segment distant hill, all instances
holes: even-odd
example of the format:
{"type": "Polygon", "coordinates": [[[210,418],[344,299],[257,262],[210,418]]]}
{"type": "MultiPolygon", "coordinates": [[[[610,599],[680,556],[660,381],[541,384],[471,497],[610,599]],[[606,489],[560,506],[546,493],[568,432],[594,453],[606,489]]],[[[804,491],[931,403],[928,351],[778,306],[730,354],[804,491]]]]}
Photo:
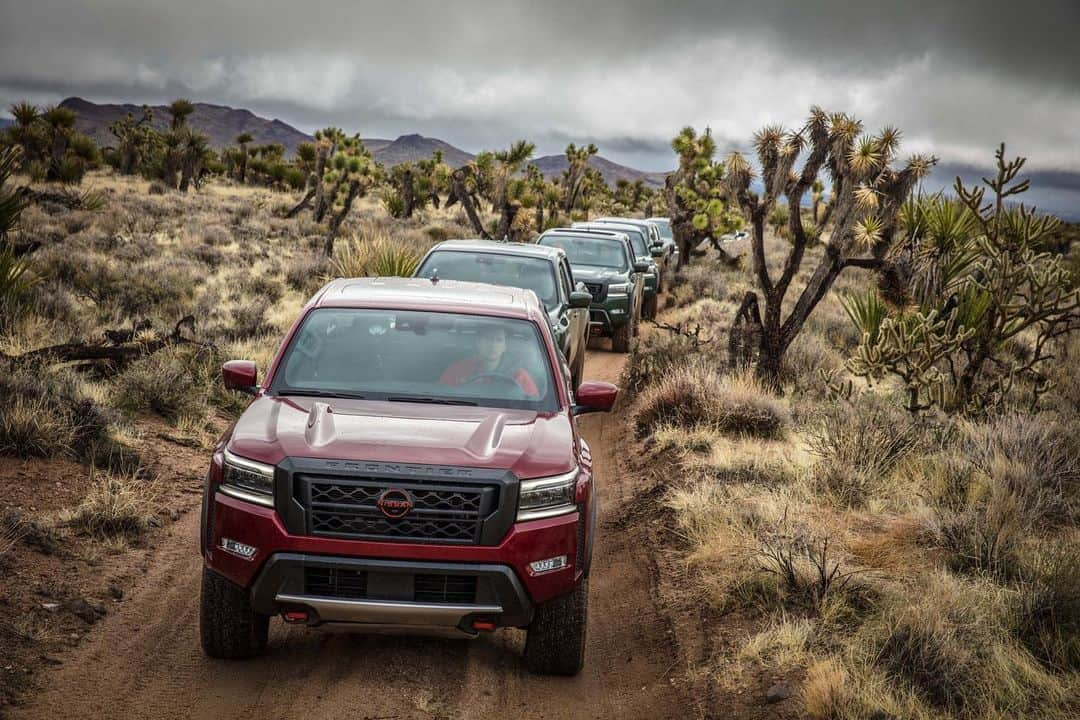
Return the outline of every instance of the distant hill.
{"type": "Polygon", "coordinates": [[[11,118],[0,118],[0,130],[1,130],[13,124],[14,124],[14,120],[11,118]]]}
{"type": "Polygon", "coordinates": [[[444,162],[452,167],[459,167],[475,159],[473,155],[439,139],[425,137],[418,134],[403,135],[392,141],[377,139],[363,140],[365,146],[371,151],[374,158],[387,167],[404,162],[413,162],[430,157],[435,150],[442,150],[444,162]]]}
{"type": "MultiPolygon", "coordinates": [[[[310,136],[279,120],[267,120],[256,115],[248,110],[204,103],[194,103],[195,111],[188,119],[190,125],[208,136],[211,145],[218,149],[235,144],[235,138],[244,131],[251,134],[255,144],[281,143],[291,154],[299,143],[312,140],[310,136]]],[[[100,145],[113,145],[116,139],[109,131],[110,125],[130,112],[136,118],[141,117],[141,106],[130,104],[98,104],[75,97],[62,100],[61,105],[76,112],[76,126],[79,131],[90,136],[100,145]]],[[[152,106],[154,128],[167,129],[170,119],[166,106],[152,106]]]]}
{"type": "MultiPolygon", "coordinates": [[[[666,172],[646,172],[616,163],[599,155],[594,155],[589,161],[590,167],[597,169],[608,184],[613,186],[618,179],[624,179],[630,182],[634,182],[639,179],[643,180],[646,185],[654,188],[663,187],[666,172]]],[[[568,164],[565,155],[550,155],[531,160],[547,178],[560,177],[567,168],[568,164]]]]}
{"type": "MultiPolygon", "coordinates": [[[[187,120],[193,127],[207,135],[212,146],[218,149],[234,145],[236,137],[244,131],[252,134],[254,144],[281,143],[290,155],[299,143],[312,140],[311,136],[277,119],[269,120],[256,115],[249,110],[205,103],[194,103],[195,111],[187,120]]],[[[407,133],[392,140],[384,138],[369,138],[362,141],[376,160],[387,167],[403,162],[414,162],[431,157],[434,150],[442,150],[444,162],[453,167],[459,167],[473,160],[475,156],[440,139],[407,133]]],[[[62,101],[61,105],[75,111],[77,130],[91,136],[100,146],[112,145],[116,140],[109,130],[110,125],[129,113],[140,118],[141,106],[133,104],[98,104],[75,96],[62,101]]],[[[666,173],[650,173],[619,164],[598,155],[590,159],[590,165],[600,171],[607,182],[613,186],[619,178],[632,182],[640,179],[652,187],[662,187],[666,173]]],[[[568,165],[564,155],[549,155],[532,160],[548,178],[559,177],[568,165]]],[[[154,127],[166,129],[170,119],[165,105],[152,106],[154,127]]],[[[11,119],[0,118],[0,128],[13,123],[11,119]]]]}

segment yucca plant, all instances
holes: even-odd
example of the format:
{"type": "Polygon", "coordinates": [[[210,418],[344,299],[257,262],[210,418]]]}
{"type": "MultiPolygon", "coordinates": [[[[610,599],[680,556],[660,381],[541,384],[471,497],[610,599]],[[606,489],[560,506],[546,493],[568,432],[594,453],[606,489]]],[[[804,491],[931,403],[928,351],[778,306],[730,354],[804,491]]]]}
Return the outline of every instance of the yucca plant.
{"type": "Polygon", "coordinates": [[[416,252],[408,247],[393,241],[381,233],[366,233],[367,237],[357,237],[337,247],[331,265],[331,272],[337,277],[411,277],[419,264],[420,258],[416,252]]]}
{"type": "Polygon", "coordinates": [[[38,281],[30,272],[30,264],[27,258],[16,255],[15,248],[7,239],[8,232],[15,227],[26,204],[21,188],[15,188],[10,185],[11,176],[18,166],[21,158],[21,148],[13,147],[0,152],[0,330],[6,330],[14,319],[25,310],[22,301],[27,292],[38,281]]]}

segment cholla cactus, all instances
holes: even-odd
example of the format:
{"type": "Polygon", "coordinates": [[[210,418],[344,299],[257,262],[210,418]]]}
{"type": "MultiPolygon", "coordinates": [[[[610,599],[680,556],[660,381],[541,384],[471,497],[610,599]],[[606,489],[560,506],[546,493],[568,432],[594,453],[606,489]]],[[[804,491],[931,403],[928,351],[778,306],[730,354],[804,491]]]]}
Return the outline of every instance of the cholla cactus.
{"type": "Polygon", "coordinates": [[[906,203],[900,216],[901,224],[898,240],[887,257],[906,270],[892,279],[904,291],[890,311],[873,290],[867,299],[848,298],[844,304],[863,337],[857,352],[847,365],[854,374],[872,379],[894,374],[905,382],[911,411],[937,406],[950,411],[981,412],[1007,402],[1019,379],[1026,382],[1033,404],[1050,385],[1040,368],[1049,360],[1054,339],[1080,328],[1080,290],[1068,283],[1068,271],[1060,254],[1043,251],[1042,242],[1058,222],[1023,206],[1006,206],[1004,199],[1027,191],[1028,181],[1015,181],[1025,159],[1005,160],[1003,145],[997,152],[997,174],[982,187],[967,188],[956,179],[956,201],[935,195],[906,203]],[[1010,345],[1025,337],[1024,352],[1010,351],[1010,345]],[[872,314],[861,310],[876,303],[881,310],[872,314]],[[987,188],[994,198],[986,203],[987,188]]]}
{"type": "MultiPolygon", "coordinates": [[[[862,135],[862,124],[845,114],[828,114],[815,107],[803,128],[791,133],[777,126],[766,127],[754,137],[764,191],[760,197],[750,191],[752,167],[740,153],[733,153],[727,160],[725,169],[726,193],[734,199],[752,226],[751,246],[754,278],[763,302],[759,303],[757,293],[748,293],[742,305],[759,304],[764,307],[756,369],[759,379],[778,387],[782,358],[809,316],[843,270],[850,267],[884,270],[890,266],[900,209],[917,180],[925,175],[937,159],[915,156],[899,171],[891,167],[899,146],[899,131],[889,127],[874,136],[862,135]],[[818,226],[805,227],[803,213],[796,210],[823,170],[832,175],[834,191],[831,200],[833,224],[825,252],[794,304],[784,302],[788,291],[797,277],[807,248],[821,235],[818,226]],[[788,214],[786,231],[791,247],[778,276],[771,271],[766,260],[764,227],[781,197],[792,210],[788,214]],[[803,156],[802,168],[795,166],[803,156]]],[[[688,144],[695,139],[692,133],[683,140],[688,144]]]]}

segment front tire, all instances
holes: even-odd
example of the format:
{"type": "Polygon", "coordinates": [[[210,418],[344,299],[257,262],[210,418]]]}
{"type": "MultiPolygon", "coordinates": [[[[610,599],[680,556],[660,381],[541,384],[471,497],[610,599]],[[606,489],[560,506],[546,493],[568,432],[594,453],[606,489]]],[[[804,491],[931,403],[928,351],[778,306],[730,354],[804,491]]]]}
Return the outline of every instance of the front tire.
{"type": "Polygon", "coordinates": [[[251,607],[248,593],[219,575],[204,567],[202,581],[200,617],[200,631],[203,650],[210,657],[225,659],[244,659],[257,656],[265,650],[268,636],[269,616],[256,613],[251,607]]]}
{"type": "Polygon", "coordinates": [[[570,594],[548,602],[538,607],[528,628],[525,649],[525,662],[529,671],[536,674],[570,676],[578,675],[584,664],[587,618],[588,580],[584,578],[570,594]]]}
{"type": "Polygon", "coordinates": [[[613,331],[612,338],[612,348],[614,352],[621,353],[628,353],[630,349],[630,345],[633,334],[632,319],[628,319],[628,321],[613,331]]]}

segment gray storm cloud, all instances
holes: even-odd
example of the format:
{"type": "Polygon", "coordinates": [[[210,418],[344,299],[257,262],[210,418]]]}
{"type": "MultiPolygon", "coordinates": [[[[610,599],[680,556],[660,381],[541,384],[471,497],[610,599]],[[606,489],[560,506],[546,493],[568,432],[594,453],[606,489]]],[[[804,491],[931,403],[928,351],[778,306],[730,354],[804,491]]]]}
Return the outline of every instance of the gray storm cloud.
{"type": "Polygon", "coordinates": [[[671,166],[669,139],[682,125],[711,126],[724,146],[745,147],[755,129],[768,122],[798,123],[811,105],[853,112],[871,128],[893,123],[904,129],[907,151],[932,151],[955,163],[985,164],[1001,139],[1043,170],[1080,171],[1080,45],[1073,40],[1080,23],[1080,2],[914,2],[881,4],[840,0],[816,3],[638,2],[416,2],[259,2],[108,0],[84,3],[4,1],[0,3],[0,103],[25,98],[45,102],[76,94],[98,101],[159,102],[178,96],[251,108],[309,129],[331,123],[372,136],[417,131],[440,136],[470,149],[503,145],[519,136],[536,140],[544,153],[558,151],[570,139],[594,140],[611,156],[654,170],[671,166]]]}

